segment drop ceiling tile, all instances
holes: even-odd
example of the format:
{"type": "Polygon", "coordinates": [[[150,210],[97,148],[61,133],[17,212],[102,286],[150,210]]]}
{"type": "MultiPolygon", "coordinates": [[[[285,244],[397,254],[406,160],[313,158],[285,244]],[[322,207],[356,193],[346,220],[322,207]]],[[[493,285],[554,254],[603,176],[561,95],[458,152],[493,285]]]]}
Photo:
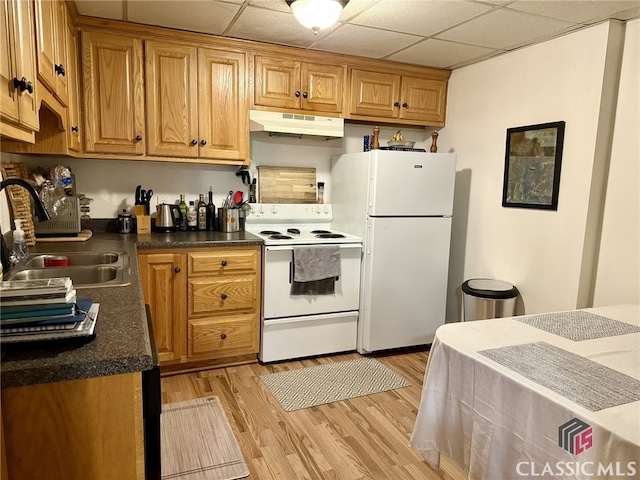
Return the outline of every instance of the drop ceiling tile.
{"type": "Polygon", "coordinates": [[[439,34],[435,36],[440,39],[492,48],[509,48],[523,45],[546,36],[551,37],[572,28],[574,25],[568,22],[526,14],[504,8],[496,10],[439,34]]]}
{"type": "Polygon", "coordinates": [[[76,0],[75,4],[80,15],[90,16],[115,20],[123,20],[123,15],[124,9],[122,0],[76,0]]]}
{"type": "Polygon", "coordinates": [[[356,25],[346,24],[341,27],[336,29],[313,45],[313,49],[365,57],[374,58],[382,58],[419,41],[420,37],[411,35],[381,30],[356,25]]]}
{"type": "Polygon", "coordinates": [[[157,2],[141,0],[128,0],[127,11],[128,21],[185,30],[219,35],[223,33],[240,8],[237,4],[212,0],[208,1],[194,0],[168,1],[157,2]]]}
{"type": "Polygon", "coordinates": [[[292,13],[283,12],[248,6],[225,35],[233,37],[278,44],[302,47],[308,47],[328,33],[329,29],[320,32],[317,36],[310,30],[298,23],[292,13]]]}
{"type": "Polygon", "coordinates": [[[458,0],[429,1],[421,0],[382,0],[377,4],[351,20],[349,23],[364,26],[378,28],[424,36],[432,35],[473,17],[491,10],[493,6],[458,0]]]}
{"type": "Polygon", "coordinates": [[[389,60],[418,65],[428,65],[437,68],[448,68],[454,65],[468,62],[478,58],[484,58],[498,52],[497,50],[488,48],[456,43],[435,39],[428,39],[424,41],[403,50],[386,58],[389,60]]]}
{"type": "Polygon", "coordinates": [[[264,8],[264,9],[275,10],[287,13],[291,13],[292,11],[290,7],[287,4],[285,0],[280,1],[268,0],[249,0],[249,4],[253,7],[264,8]]]}
{"type": "Polygon", "coordinates": [[[603,19],[614,13],[638,6],[638,1],[613,1],[609,0],[605,1],[599,0],[586,1],[568,0],[559,1],[537,0],[520,0],[509,5],[509,8],[521,11],[577,23],[583,23],[603,19]]]}

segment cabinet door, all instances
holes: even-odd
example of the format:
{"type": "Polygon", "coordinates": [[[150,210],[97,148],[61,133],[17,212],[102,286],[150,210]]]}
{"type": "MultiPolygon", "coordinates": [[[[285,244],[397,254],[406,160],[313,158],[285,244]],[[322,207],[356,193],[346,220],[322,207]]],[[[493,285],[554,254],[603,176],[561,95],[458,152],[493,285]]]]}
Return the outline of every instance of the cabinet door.
{"type": "Polygon", "coordinates": [[[206,48],[198,48],[198,59],[199,137],[199,157],[226,160],[244,160],[249,158],[249,127],[247,98],[245,85],[246,67],[246,54],[206,48]]]}
{"type": "MultiPolygon", "coordinates": [[[[21,1],[3,0],[0,6],[0,37],[2,41],[2,49],[0,57],[0,114],[3,121],[7,121],[31,131],[38,129],[39,123],[35,88],[36,88],[34,21],[32,5],[28,2],[21,1]],[[19,81],[24,78],[26,82],[30,83],[31,93],[27,90],[22,91],[14,85],[14,78],[19,81]]],[[[3,135],[6,133],[3,127],[3,135]]]]}
{"type": "Polygon", "coordinates": [[[54,2],[55,14],[55,36],[56,46],[55,50],[57,70],[55,72],[56,81],[54,93],[63,106],[68,106],[69,86],[69,48],[67,44],[67,8],[63,1],[54,2]]]}
{"type": "Polygon", "coordinates": [[[179,361],[186,352],[186,319],[185,314],[186,278],[185,259],[184,255],[159,253],[161,254],[139,254],[140,271],[145,301],[150,307],[160,361],[164,362],[179,361]]]}
{"type": "Polygon", "coordinates": [[[197,157],[198,153],[197,80],[197,51],[196,47],[166,42],[146,41],[145,46],[147,114],[147,153],[151,155],[186,157],[197,157]]]}
{"type": "Polygon", "coordinates": [[[260,55],[254,56],[255,70],[255,83],[254,87],[255,93],[254,101],[255,105],[278,107],[296,109],[300,109],[300,99],[301,95],[300,76],[301,69],[300,62],[284,57],[268,57],[260,55]]]}
{"type": "Polygon", "coordinates": [[[57,86],[56,61],[56,51],[57,45],[56,28],[58,16],[58,1],[46,0],[35,0],[36,39],[37,51],[37,64],[38,78],[51,92],[55,92],[57,86]]]}
{"type": "Polygon", "coordinates": [[[80,115],[79,92],[79,82],[78,71],[79,65],[78,61],[79,49],[77,32],[70,15],[67,15],[66,30],[67,41],[66,45],[68,50],[66,75],[69,83],[68,114],[67,136],[69,149],[77,152],[81,152],[80,115]]]}
{"type": "Polygon", "coordinates": [[[302,86],[302,99],[301,106],[304,111],[311,111],[333,113],[342,113],[342,108],[344,87],[345,71],[345,66],[337,66],[317,64],[303,63],[301,76],[302,86]]]}
{"type": "Polygon", "coordinates": [[[99,32],[82,32],[82,50],[84,132],[85,148],[86,152],[140,155],[145,153],[144,130],[143,54],[142,40],[132,37],[99,32]]]}
{"type": "Polygon", "coordinates": [[[400,86],[401,76],[397,75],[366,71],[353,69],[351,73],[350,114],[389,118],[397,118],[400,98],[400,86]]]}
{"type": "Polygon", "coordinates": [[[414,77],[402,76],[402,90],[401,99],[400,118],[404,119],[413,120],[428,121],[435,125],[440,121],[444,125],[446,102],[446,94],[447,82],[444,80],[436,80],[414,77]]]}

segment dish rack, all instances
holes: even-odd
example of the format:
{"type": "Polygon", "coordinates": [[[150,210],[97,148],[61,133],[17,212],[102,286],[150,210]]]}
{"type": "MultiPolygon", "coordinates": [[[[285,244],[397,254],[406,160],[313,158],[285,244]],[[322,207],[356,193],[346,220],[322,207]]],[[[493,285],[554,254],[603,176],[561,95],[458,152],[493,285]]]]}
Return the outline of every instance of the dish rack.
{"type": "Polygon", "coordinates": [[[55,202],[44,202],[47,209],[52,219],[42,222],[34,222],[36,236],[58,234],[78,234],[81,230],[80,198],[76,196],[65,196],[62,201],[58,200],[55,202]]]}

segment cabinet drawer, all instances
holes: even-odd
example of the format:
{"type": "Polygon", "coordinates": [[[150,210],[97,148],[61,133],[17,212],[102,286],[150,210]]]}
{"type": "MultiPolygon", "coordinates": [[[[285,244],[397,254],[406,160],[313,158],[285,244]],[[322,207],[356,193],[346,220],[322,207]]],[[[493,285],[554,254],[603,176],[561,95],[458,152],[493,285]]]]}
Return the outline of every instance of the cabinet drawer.
{"type": "Polygon", "coordinates": [[[257,353],[258,349],[257,332],[257,320],[255,315],[240,315],[227,320],[222,320],[206,318],[189,321],[189,340],[188,344],[189,356],[198,355],[218,356],[223,357],[232,354],[244,354],[257,353]]]}
{"type": "Polygon", "coordinates": [[[244,311],[253,311],[257,310],[258,287],[256,275],[249,275],[217,279],[209,277],[193,278],[188,279],[188,317],[206,314],[226,314],[244,311]]]}
{"type": "Polygon", "coordinates": [[[239,250],[235,248],[231,250],[218,249],[221,251],[209,252],[191,252],[187,254],[188,260],[188,275],[209,274],[218,274],[222,275],[231,273],[232,274],[240,273],[257,272],[259,259],[259,249],[247,250],[239,250]]]}

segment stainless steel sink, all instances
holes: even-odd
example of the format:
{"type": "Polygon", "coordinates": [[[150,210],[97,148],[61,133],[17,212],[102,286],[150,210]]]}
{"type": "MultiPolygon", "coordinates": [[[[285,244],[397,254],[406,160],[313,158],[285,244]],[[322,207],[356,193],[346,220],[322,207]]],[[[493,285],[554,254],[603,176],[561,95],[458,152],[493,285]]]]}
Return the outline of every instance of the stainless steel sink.
{"type": "Polygon", "coordinates": [[[122,286],[130,284],[130,268],[128,255],[123,253],[104,252],[71,253],[59,252],[48,254],[39,254],[31,256],[24,264],[13,267],[6,277],[7,280],[27,280],[62,277],[70,277],[75,288],[82,288],[116,286],[122,286]],[[64,256],[68,258],[68,266],[52,267],[44,267],[44,259],[46,255],[64,256]]]}
{"type": "MultiPolygon", "coordinates": [[[[118,261],[119,257],[119,253],[107,252],[90,252],[86,253],[57,253],[54,255],[67,257],[68,261],[68,266],[93,265],[112,264],[118,261]]],[[[45,257],[50,256],[45,254],[31,255],[24,266],[34,268],[43,268],[45,267],[44,263],[45,257]]],[[[50,277],[41,277],[45,279],[50,277]]]]}

